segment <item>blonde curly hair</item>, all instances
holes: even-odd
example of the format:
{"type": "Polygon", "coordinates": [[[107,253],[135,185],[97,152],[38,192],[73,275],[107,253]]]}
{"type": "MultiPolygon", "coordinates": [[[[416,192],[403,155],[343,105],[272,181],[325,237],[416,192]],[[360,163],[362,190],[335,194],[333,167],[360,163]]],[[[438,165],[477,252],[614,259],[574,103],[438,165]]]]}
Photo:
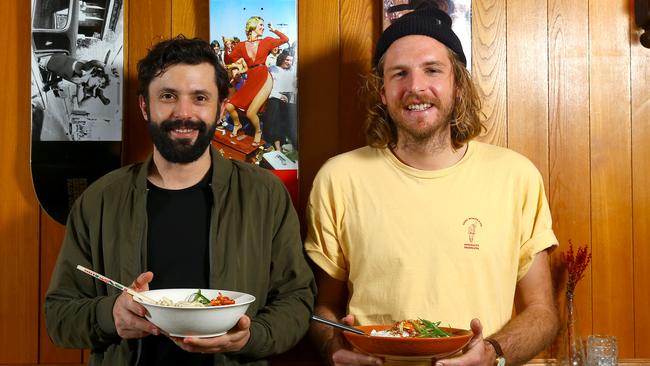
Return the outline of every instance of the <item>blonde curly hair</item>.
{"type": "MultiPolygon", "coordinates": [[[[486,128],[481,121],[481,102],[476,88],[465,66],[451,49],[447,48],[450,58],[454,75],[456,90],[456,98],[450,122],[452,145],[456,150],[473,138],[477,137],[486,128]]],[[[383,69],[385,58],[385,53],[380,59],[377,65],[365,79],[363,90],[368,97],[368,104],[366,122],[366,138],[368,145],[378,148],[393,147],[397,145],[397,129],[388,112],[387,107],[381,100],[381,91],[383,87],[383,69]]]]}
{"type": "Polygon", "coordinates": [[[255,30],[259,23],[263,23],[264,21],[263,17],[257,16],[251,16],[247,21],[245,27],[245,32],[247,39],[251,40],[251,33],[255,30]]]}

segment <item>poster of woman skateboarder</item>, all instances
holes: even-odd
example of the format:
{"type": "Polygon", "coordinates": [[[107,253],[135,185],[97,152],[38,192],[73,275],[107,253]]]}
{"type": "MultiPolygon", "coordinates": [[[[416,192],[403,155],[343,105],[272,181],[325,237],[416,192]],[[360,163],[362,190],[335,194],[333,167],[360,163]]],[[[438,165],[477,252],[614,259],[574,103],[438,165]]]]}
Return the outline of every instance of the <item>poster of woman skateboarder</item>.
{"type": "Polygon", "coordinates": [[[225,157],[254,163],[271,170],[283,180],[293,197],[297,199],[298,139],[297,82],[297,0],[210,0],[210,37],[212,45],[229,74],[230,82],[229,94],[225,106],[225,112],[216,131],[213,143],[225,157]]]}
{"type": "Polygon", "coordinates": [[[31,106],[32,110],[31,169],[35,191],[41,205],[50,216],[63,224],[71,205],[79,194],[93,181],[104,174],[120,166],[121,160],[123,85],[123,0],[32,0],[31,33],[32,37],[31,68],[31,106]]]}

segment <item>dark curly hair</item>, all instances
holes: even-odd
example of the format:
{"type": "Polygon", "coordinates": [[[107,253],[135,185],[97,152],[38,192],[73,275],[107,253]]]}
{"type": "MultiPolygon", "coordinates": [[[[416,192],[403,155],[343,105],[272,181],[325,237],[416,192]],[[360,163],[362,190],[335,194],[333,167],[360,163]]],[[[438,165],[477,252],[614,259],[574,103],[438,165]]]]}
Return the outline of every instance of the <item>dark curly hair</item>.
{"type": "Polygon", "coordinates": [[[217,86],[220,101],[224,99],[228,94],[228,86],[229,82],[227,73],[210,44],[206,41],[198,38],[189,39],[182,35],[179,35],[174,38],[162,41],[153,46],[145,57],[139,61],[137,65],[138,73],[138,93],[148,100],[148,88],[152,80],[165,72],[168,67],[179,64],[196,65],[203,63],[207,63],[213,66],[215,73],[215,83],[217,86]]]}
{"type": "Polygon", "coordinates": [[[292,56],[293,56],[289,50],[287,49],[285,50],[284,50],[277,56],[276,61],[276,66],[280,67],[283,64],[287,57],[292,56]]]}
{"type": "MultiPolygon", "coordinates": [[[[451,61],[457,93],[450,123],[451,129],[452,146],[457,149],[471,139],[478,136],[485,128],[480,119],[482,115],[481,111],[481,102],[474,84],[465,66],[451,49],[447,48],[451,61]]],[[[368,98],[368,104],[366,122],[366,140],[369,145],[377,148],[394,147],[397,142],[397,129],[387,110],[381,99],[381,91],[383,87],[383,70],[385,53],[377,65],[365,79],[364,91],[368,98]]]]}

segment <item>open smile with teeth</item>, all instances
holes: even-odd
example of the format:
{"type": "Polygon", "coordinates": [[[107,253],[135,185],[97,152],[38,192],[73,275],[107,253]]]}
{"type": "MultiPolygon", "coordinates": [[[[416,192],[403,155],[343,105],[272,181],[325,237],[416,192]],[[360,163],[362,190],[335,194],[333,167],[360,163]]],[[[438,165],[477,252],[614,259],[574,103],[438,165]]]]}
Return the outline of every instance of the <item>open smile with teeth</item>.
{"type": "Polygon", "coordinates": [[[180,129],[175,129],[172,131],[176,134],[185,135],[193,133],[195,130],[196,129],[186,128],[182,128],[180,129]]]}
{"type": "Polygon", "coordinates": [[[407,109],[411,111],[422,111],[431,108],[432,104],[428,103],[421,103],[419,104],[413,104],[407,105],[407,109]]]}

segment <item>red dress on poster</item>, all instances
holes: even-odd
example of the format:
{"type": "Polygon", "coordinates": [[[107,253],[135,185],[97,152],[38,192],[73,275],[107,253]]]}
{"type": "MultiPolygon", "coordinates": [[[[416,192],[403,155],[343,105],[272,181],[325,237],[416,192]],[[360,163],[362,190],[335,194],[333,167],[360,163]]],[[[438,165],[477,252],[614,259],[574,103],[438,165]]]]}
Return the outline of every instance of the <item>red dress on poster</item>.
{"type": "Polygon", "coordinates": [[[232,60],[237,60],[242,57],[248,65],[247,78],[242,87],[234,93],[229,102],[240,110],[247,110],[254,97],[257,95],[264,85],[267,79],[271,77],[266,64],[266,59],[272,49],[289,41],[288,37],[281,32],[275,29],[271,31],[276,34],[280,38],[266,37],[258,41],[253,41],[258,43],[257,51],[253,58],[248,53],[246,49],[246,44],[252,41],[243,41],[236,44],[228,57],[232,60]]]}

